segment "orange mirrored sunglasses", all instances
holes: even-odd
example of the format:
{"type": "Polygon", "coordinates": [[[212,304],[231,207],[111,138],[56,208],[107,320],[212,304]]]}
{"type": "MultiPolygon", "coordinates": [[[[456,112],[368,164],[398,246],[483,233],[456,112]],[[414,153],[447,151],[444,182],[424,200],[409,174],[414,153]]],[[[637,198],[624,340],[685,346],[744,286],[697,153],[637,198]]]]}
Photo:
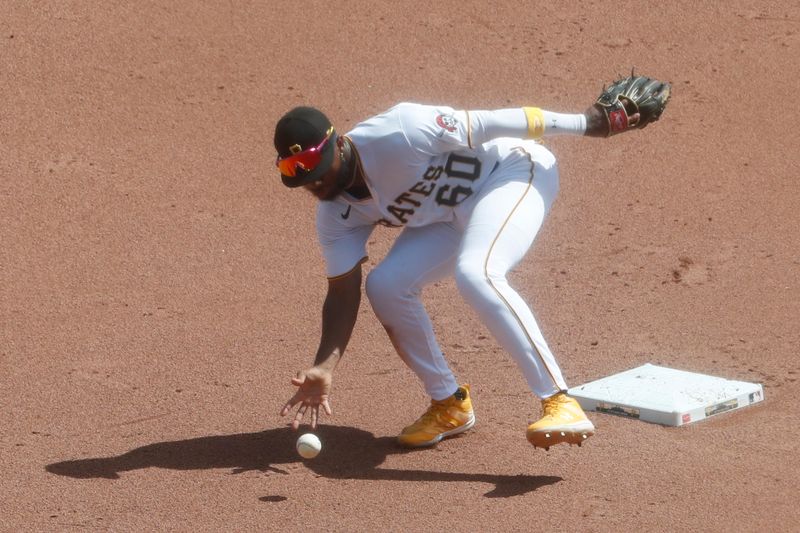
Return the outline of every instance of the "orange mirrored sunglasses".
{"type": "Polygon", "coordinates": [[[328,131],[325,138],[317,145],[291,155],[284,158],[278,157],[276,161],[276,165],[282,174],[286,176],[293,177],[297,176],[297,169],[299,168],[307,172],[312,171],[320,162],[322,158],[322,152],[333,134],[335,128],[331,127],[328,131]]]}

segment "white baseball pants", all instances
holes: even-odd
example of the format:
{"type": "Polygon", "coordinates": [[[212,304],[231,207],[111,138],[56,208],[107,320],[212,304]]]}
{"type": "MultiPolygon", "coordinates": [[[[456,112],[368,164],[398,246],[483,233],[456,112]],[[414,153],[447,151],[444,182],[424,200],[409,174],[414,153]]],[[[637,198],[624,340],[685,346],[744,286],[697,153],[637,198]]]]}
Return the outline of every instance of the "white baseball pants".
{"type": "Polygon", "coordinates": [[[435,400],[445,399],[456,391],[458,382],[446,361],[435,337],[431,322],[420,300],[421,291],[425,285],[448,276],[454,276],[460,292],[498,342],[513,358],[521,370],[532,392],[543,399],[568,387],[528,305],[508,283],[506,275],[524,256],[530,248],[557,194],[559,178],[555,158],[544,146],[531,142],[522,142],[523,147],[505,158],[481,189],[456,208],[456,221],[414,228],[405,228],[386,257],[366,278],[366,292],[373,308],[400,356],[422,381],[427,393],[435,400]]]}

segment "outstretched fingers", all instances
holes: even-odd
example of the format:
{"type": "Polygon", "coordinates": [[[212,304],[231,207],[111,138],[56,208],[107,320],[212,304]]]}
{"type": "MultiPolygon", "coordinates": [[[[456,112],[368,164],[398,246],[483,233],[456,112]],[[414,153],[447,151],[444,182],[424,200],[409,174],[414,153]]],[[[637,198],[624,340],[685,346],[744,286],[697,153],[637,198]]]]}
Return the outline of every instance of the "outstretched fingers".
{"type": "Polygon", "coordinates": [[[310,410],[311,427],[315,428],[319,419],[319,408],[321,404],[326,414],[330,415],[332,412],[327,399],[318,403],[313,400],[306,397],[298,392],[281,408],[280,416],[286,416],[295,406],[299,405],[292,421],[292,426],[295,430],[298,429],[307,412],[310,410]]]}
{"type": "Polygon", "coordinates": [[[292,422],[292,428],[297,431],[303,418],[309,406],[304,403],[298,410],[292,422]]]}
{"type": "MultiPolygon", "coordinates": [[[[305,395],[301,394],[301,390],[297,390],[289,401],[285,404],[281,410],[280,415],[284,416],[288,414],[290,410],[302,400],[303,400],[305,395]]],[[[298,371],[297,376],[291,379],[291,383],[295,386],[300,387],[305,381],[305,376],[302,371],[298,371]]]]}
{"type": "Polygon", "coordinates": [[[317,427],[320,415],[320,405],[323,409],[326,415],[332,415],[332,410],[329,403],[327,397],[323,397],[320,403],[312,405],[311,410],[311,428],[314,429],[317,427]]]}
{"type": "Polygon", "coordinates": [[[280,412],[280,415],[283,416],[287,415],[292,408],[300,401],[297,394],[295,394],[283,407],[280,412]]]}
{"type": "Polygon", "coordinates": [[[291,422],[292,429],[297,430],[308,412],[311,428],[316,428],[320,419],[320,406],[327,415],[331,415],[332,411],[328,398],[325,381],[314,376],[309,377],[305,372],[301,371],[291,381],[298,389],[292,397],[282,408],[280,412],[281,416],[289,414],[295,407],[297,409],[291,422]]]}
{"type": "Polygon", "coordinates": [[[329,401],[327,397],[326,397],[322,400],[321,404],[325,412],[329,416],[333,414],[330,405],[329,401]]]}

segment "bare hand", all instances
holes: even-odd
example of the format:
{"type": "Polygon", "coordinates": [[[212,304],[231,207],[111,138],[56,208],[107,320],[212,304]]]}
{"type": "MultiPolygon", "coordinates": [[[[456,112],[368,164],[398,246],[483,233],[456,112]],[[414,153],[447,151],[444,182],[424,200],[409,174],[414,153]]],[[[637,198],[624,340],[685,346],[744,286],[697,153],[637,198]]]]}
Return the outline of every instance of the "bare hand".
{"type": "Polygon", "coordinates": [[[330,371],[317,367],[313,367],[307,370],[298,372],[297,377],[292,379],[291,383],[299,388],[281,410],[281,416],[287,415],[294,406],[300,404],[292,423],[292,429],[297,430],[306,413],[310,408],[311,425],[312,429],[316,428],[319,417],[319,409],[321,405],[327,415],[331,415],[332,411],[329,402],[329,396],[332,380],[332,375],[330,371]]]}

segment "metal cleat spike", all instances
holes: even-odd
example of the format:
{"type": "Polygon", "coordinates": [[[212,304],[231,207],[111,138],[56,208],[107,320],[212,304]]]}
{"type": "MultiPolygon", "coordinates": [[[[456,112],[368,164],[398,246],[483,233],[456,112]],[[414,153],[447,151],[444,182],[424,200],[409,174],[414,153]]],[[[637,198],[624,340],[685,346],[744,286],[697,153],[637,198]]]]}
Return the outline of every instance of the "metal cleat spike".
{"type": "Polygon", "coordinates": [[[561,434],[562,437],[565,437],[566,436],[565,432],[562,431],[561,434]]]}
{"type": "Polygon", "coordinates": [[[551,434],[550,433],[546,433],[545,436],[546,438],[550,438],[551,436],[551,434]]]}
{"type": "Polygon", "coordinates": [[[577,445],[579,447],[583,446],[582,445],[582,442],[578,442],[577,445]]]}

